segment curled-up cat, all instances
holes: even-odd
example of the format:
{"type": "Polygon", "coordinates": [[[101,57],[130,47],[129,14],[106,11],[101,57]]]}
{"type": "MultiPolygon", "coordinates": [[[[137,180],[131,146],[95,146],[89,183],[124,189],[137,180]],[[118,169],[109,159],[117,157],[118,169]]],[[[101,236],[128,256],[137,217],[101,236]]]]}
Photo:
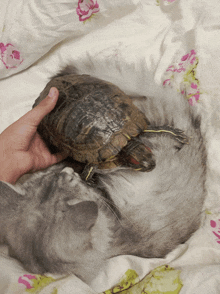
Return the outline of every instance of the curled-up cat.
{"type": "Polygon", "coordinates": [[[128,254],[149,258],[154,257],[163,257],[180,243],[185,242],[200,225],[202,208],[206,192],[205,187],[206,154],[203,140],[200,129],[200,119],[193,109],[183,97],[165,90],[154,98],[134,98],[134,102],[146,115],[152,126],[168,125],[184,131],[189,140],[188,144],[184,144],[165,133],[145,133],[138,138],[151,149],[156,158],[156,167],[150,172],[141,172],[126,168],[98,172],[91,183],[83,182],[77,172],[64,163],[53,166],[47,170],[35,173],[22,182],[14,186],[3,182],[0,183],[0,241],[8,245],[10,249],[10,254],[21,262],[27,270],[36,273],[50,272],[55,273],[73,273],[87,282],[91,281],[99,271],[105,260],[117,255],[128,254]]]}

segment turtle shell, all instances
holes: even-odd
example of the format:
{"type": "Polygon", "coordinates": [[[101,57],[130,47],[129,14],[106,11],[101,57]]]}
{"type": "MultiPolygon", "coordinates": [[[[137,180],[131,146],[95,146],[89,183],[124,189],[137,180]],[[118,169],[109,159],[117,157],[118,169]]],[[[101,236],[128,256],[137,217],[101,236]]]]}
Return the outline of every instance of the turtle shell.
{"type": "Polygon", "coordinates": [[[86,163],[98,163],[110,160],[119,153],[132,137],[138,136],[142,131],[147,129],[149,122],[145,116],[133,103],[130,97],[113,84],[88,75],[84,75],[68,74],[70,75],[58,76],[50,81],[35,102],[34,106],[38,105],[48,94],[51,87],[56,87],[59,91],[59,97],[55,107],[41,122],[38,128],[38,132],[49,146],[54,146],[60,151],[64,151],[75,160],[86,163]]]}

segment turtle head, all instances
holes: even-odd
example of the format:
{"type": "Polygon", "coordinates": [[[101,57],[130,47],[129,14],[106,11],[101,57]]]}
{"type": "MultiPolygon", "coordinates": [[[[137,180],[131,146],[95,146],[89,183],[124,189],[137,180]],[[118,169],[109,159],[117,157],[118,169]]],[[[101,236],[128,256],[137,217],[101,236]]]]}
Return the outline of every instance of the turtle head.
{"type": "Polygon", "coordinates": [[[144,144],[139,140],[135,138],[132,139],[132,140],[128,142],[128,145],[124,148],[122,150],[119,157],[121,161],[123,166],[126,166],[138,171],[147,172],[152,171],[155,167],[156,165],[155,158],[150,148],[144,144]]]}

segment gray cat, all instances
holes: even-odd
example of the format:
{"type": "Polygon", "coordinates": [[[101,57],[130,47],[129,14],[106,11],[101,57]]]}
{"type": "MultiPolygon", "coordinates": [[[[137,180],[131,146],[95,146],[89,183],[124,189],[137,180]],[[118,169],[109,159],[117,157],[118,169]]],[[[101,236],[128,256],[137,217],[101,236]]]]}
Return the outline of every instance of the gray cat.
{"type": "Polygon", "coordinates": [[[205,187],[206,153],[200,129],[200,119],[194,110],[182,96],[174,94],[167,90],[163,90],[160,94],[153,98],[140,97],[134,100],[135,104],[145,113],[152,126],[168,125],[183,130],[189,139],[189,144],[183,144],[167,134],[149,133],[140,136],[139,139],[151,148],[156,160],[156,166],[152,172],[140,172],[125,168],[101,172],[96,174],[93,182],[87,183],[83,182],[78,174],[64,162],[54,166],[44,171],[33,174],[29,178],[14,186],[0,181],[0,241],[9,245],[11,255],[21,261],[25,268],[34,273],[50,272],[55,273],[73,273],[86,282],[90,282],[98,272],[105,261],[110,257],[125,254],[129,254],[144,257],[163,257],[180,243],[185,242],[200,225],[203,203],[206,192],[205,187]]]}

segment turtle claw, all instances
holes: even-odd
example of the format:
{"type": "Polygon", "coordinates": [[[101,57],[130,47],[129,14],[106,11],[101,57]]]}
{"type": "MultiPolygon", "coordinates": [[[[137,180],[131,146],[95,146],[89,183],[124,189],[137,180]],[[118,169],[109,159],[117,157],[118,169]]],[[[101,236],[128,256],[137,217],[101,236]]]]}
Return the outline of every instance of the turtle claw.
{"type": "Polygon", "coordinates": [[[189,144],[188,135],[187,137],[183,130],[177,129],[179,128],[174,128],[170,126],[168,126],[164,129],[170,131],[170,134],[174,135],[176,140],[182,143],[183,144],[189,144]]]}
{"type": "Polygon", "coordinates": [[[171,135],[174,136],[174,140],[175,139],[179,142],[183,144],[189,144],[189,142],[188,138],[185,134],[184,131],[177,128],[174,128],[170,126],[152,127],[150,125],[149,129],[145,130],[144,129],[144,133],[166,133],[171,135]]]}

